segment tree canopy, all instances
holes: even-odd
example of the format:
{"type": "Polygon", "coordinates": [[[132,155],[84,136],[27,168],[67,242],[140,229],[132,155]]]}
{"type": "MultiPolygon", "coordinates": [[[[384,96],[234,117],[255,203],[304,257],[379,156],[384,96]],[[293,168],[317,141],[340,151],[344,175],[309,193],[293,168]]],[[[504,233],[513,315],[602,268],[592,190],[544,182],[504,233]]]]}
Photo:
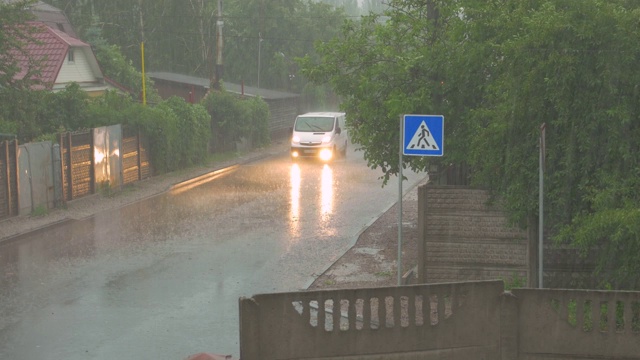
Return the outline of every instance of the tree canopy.
{"type": "Polygon", "coordinates": [[[318,84],[329,83],[344,100],[342,107],[347,113],[353,139],[362,149],[370,167],[380,168],[385,182],[398,173],[399,118],[404,114],[442,114],[445,118],[445,155],[441,158],[404,157],[402,166],[424,171],[429,164],[469,163],[473,183],[488,188],[501,197],[514,222],[523,224],[538,212],[538,148],[541,124],[546,123],[545,222],[557,241],[571,242],[585,249],[599,247],[601,270],[614,269],[605,279],[614,287],[634,281],[640,268],[640,188],[637,180],[640,173],[640,81],[639,59],[640,2],[624,0],[501,0],[487,1],[469,0],[447,1],[391,0],[385,17],[371,16],[345,23],[339,37],[318,46],[319,62],[307,56],[301,63],[304,74],[318,84]]]}
{"type": "MultiPolygon", "coordinates": [[[[26,74],[21,79],[16,79],[16,75],[22,71],[19,65],[19,59],[25,56],[23,49],[25,44],[33,40],[32,34],[33,30],[30,26],[26,25],[27,21],[32,19],[33,15],[26,10],[29,5],[33,4],[36,0],[22,0],[8,3],[0,2],[0,88],[5,87],[27,87],[32,80],[32,76],[38,74],[26,74]]],[[[33,68],[37,70],[37,66],[33,68]]]]}
{"type": "Polygon", "coordinates": [[[302,91],[306,81],[302,76],[298,76],[295,58],[314,52],[313,44],[317,40],[328,40],[337,33],[345,15],[342,9],[323,3],[299,0],[263,0],[223,1],[222,18],[218,18],[217,1],[201,0],[49,0],[51,4],[64,10],[82,39],[92,29],[99,28],[102,36],[108,43],[118,47],[137,69],[141,68],[140,42],[145,42],[145,68],[154,71],[169,71],[213,79],[217,47],[216,38],[218,30],[217,21],[223,21],[223,73],[222,80],[256,86],[260,82],[261,87],[284,90],[302,91]]]}

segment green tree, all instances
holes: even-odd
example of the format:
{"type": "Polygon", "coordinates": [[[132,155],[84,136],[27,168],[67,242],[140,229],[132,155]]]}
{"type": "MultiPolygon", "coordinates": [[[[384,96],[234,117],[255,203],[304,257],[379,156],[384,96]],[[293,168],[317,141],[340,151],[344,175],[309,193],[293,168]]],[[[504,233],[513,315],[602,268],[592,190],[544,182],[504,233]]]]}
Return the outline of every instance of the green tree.
{"type": "MultiPolygon", "coordinates": [[[[305,76],[318,84],[328,83],[343,98],[342,109],[348,113],[347,125],[350,129],[350,137],[362,149],[370,167],[381,168],[385,184],[398,170],[399,117],[404,113],[433,113],[433,101],[431,97],[434,81],[430,78],[435,64],[431,62],[432,54],[425,45],[429,24],[425,16],[416,11],[415,17],[402,13],[386,24],[379,21],[379,15],[367,16],[358,21],[350,20],[343,25],[341,35],[325,43],[318,43],[317,50],[321,57],[319,61],[314,61],[313,56],[307,56],[300,61],[305,76]]],[[[409,165],[415,169],[425,168],[426,163],[423,159],[414,158],[409,165]]]]}
{"type": "Polygon", "coordinates": [[[32,14],[28,11],[28,7],[36,2],[33,0],[23,0],[8,3],[0,2],[0,88],[9,87],[18,87],[27,88],[33,83],[34,79],[38,74],[38,64],[33,64],[33,69],[29,72],[18,77],[15,77],[23,70],[20,66],[19,59],[27,57],[25,50],[25,46],[30,42],[34,41],[33,33],[33,29],[25,23],[33,18],[32,14]]]}
{"type": "Polygon", "coordinates": [[[15,134],[20,143],[28,142],[36,139],[47,131],[47,124],[43,124],[38,121],[39,115],[43,110],[44,99],[45,93],[40,91],[32,91],[28,89],[20,88],[8,88],[0,88],[0,132],[4,133],[15,134]]]}
{"type": "Polygon", "coordinates": [[[130,121],[127,116],[130,108],[139,105],[132,100],[130,96],[115,90],[109,90],[99,97],[94,98],[88,103],[85,127],[91,128],[119,124],[126,124],[130,121]]]}
{"type": "MultiPolygon", "coordinates": [[[[212,79],[215,59],[217,27],[217,2],[202,0],[160,0],[156,1],[104,0],[50,0],[53,5],[63,9],[74,25],[80,37],[94,45],[98,44],[91,33],[99,29],[106,42],[116,47],[135,68],[141,69],[140,42],[145,42],[145,68],[157,71],[170,71],[212,79]]],[[[299,75],[295,58],[314,52],[313,43],[318,40],[327,40],[337,33],[340,25],[346,16],[343,9],[327,4],[300,0],[284,1],[244,0],[240,1],[224,1],[223,15],[224,27],[223,33],[224,45],[222,50],[224,67],[223,80],[237,83],[244,82],[249,85],[257,85],[259,66],[261,87],[281,89],[287,91],[300,91],[306,86],[306,79],[299,75]],[[260,66],[257,63],[260,52],[260,66]]],[[[104,56],[98,55],[101,63],[112,56],[108,52],[104,56]]],[[[110,70],[105,65],[105,73],[110,74],[110,70]]]]}
{"type": "Polygon", "coordinates": [[[390,0],[385,22],[375,16],[345,23],[339,38],[318,46],[319,62],[307,56],[301,63],[304,73],[317,84],[329,83],[344,100],[342,107],[347,113],[352,139],[361,146],[370,167],[382,169],[384,182],[398,173],[398,125],[401,114],[426,113],[445,115],[445,156],[441,158],[404,157],[402,166],[424,171],[428,164],[470,163],[473,183],[490,189],[503,200],[515,223],[524,224],[537,214],[538,137],[540,124],[547,123],[546,202],[546,222],[559,241],[570,242],[585,249],[600,247],[600,267],[607,282],[615,287],[637,285],[635,274],[640,270],[640,253],[636,252],[640,238],[637,228],[640,131],[638,79],[640,72],[637,68],[640,3],[621,0],[607,1],[536,0],[527,2],[508,0],[491,2],[472,0],[450,2],[438,1],[390,0]]]}

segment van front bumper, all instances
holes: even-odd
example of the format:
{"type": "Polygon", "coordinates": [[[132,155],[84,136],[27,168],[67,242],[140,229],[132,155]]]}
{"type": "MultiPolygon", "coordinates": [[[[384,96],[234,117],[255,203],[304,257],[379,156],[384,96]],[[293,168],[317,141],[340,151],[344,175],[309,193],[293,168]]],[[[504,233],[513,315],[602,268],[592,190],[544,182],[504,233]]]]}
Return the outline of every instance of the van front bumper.
{"type": "Polygon", "coordinates": [[[292,146],[290,152],[292,158],[316,158],[326,160],[330,159],[334,156],[333,151],[331,147],[323,147],[319,146],[315,147],[296,147],[292,146]]]}

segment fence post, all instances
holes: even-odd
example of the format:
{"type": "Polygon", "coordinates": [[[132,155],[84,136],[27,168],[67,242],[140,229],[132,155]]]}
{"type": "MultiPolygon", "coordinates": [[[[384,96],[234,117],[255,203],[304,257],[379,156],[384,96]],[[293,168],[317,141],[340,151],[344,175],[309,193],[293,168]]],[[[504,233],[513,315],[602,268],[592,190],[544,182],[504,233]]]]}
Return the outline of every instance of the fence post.
{"type": "Polygon", "coordinates": [[[52,151],[53,182],[54,186],[54,207],[58,208],[62,207],[63,203],[63,186],[62,175],[61,152],[61,148],[60,144],[53,144],[52,151]]]}
{"type": "Polygon", "coordinates": [[[141,141],[140,130],[138,129],[137,128],[136,139],[137,153],[136,151],[137,157],[138,181],[142,180],[142,163],[141,156],[142,158],[141,149],[141,141]]]}
{"type": "MultiPolygon", "coordinates": [[[[10,211],[10,215],[18,215],[20,207],[19,196],[20,186],[19,188],[18,172],[19,174],[18,168],[19,164],[18,163],[18,154],[19,150],[18,141],[16,138],[13,142],[14,146],[14,153],[13,151],[14,157],[14,176],[15,180],[16,192],[17,195],[15,201],[15,206],[12,206],[12,211],[14,208],[17,212],[10,211]]],[[[31,169],[28,170],[31,171],[31,169]]]]}
{"type": "MultiPolygon", "coordinates": [[[[90,158],[91,163],[89,171],[90,184],[89,193],[91,194],[95,194],[96,186],[96,182],[95,159],[95,143],[94,145],[95,128],[91,128],[89,138],[90,158]]],[[[105,156],[109,157],[109,154],[105,154],[105,156]]]]}
{"type": "Polygon", "coordinates": [[[10,161],[9,152],[9,141],[3,141],[2,143],[4,146],[6,170],[5,172],[6,180],[4,185],[7,193],[7,197],[6,208],[8,216],[11,216],[11,192],[10,181],[11,179],[10,174],[10,170],[9,159],[10,161]]]}
{"type": "Polygon", "coordinates": [[[67,152],[67,160],[68,167],[67,165],[68,171],[67,170],[68,178],[68,192],[69,190],[68,198],[69,200],[73,200],[73,188],[74,190],[73,181],[73,172],[72,149],[72,136],[70,132],[67,132],[67,140],[68,138],[67,147],[68,145],[67,152]]]}

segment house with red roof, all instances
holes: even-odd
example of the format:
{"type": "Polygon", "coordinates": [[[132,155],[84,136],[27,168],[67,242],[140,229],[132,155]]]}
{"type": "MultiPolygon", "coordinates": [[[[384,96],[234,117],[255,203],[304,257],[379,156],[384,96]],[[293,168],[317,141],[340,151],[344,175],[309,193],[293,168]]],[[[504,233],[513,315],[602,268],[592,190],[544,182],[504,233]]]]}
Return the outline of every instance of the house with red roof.
{"type": "Polygon", "coordinates": [[[85,91],[94,96],[101,95],[108,89],[114,88],[110,83],[106,81],[90,45],[72,36],[61,30],[52,27],[42,22],[29,22],[24,26],[30,26],[33,30],[32,36],[33,40],[24,47],[22,53],[16,56],[21,70],[14,78],[18,80],[27,76],[38,83],[33,88],[55,91],[61,90],[72,83],[76,83],[85,91]]]}

